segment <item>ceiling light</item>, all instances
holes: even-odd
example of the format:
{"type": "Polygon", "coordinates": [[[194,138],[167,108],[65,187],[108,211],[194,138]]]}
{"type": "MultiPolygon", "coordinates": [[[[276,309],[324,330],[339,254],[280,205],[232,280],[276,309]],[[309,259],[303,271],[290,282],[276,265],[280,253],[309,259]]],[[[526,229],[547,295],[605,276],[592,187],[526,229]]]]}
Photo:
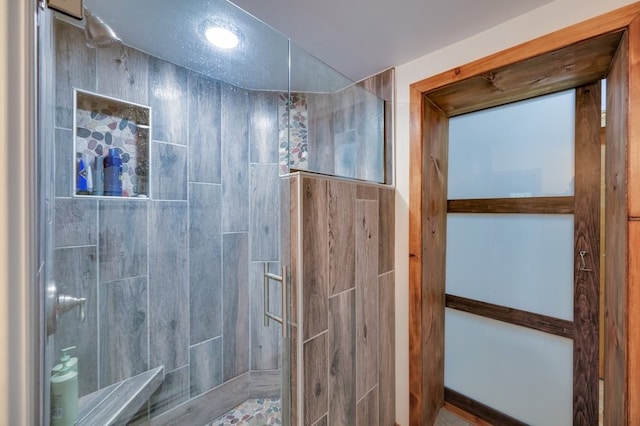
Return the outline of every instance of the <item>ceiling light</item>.
{"type": "Polygon", "coordinates": [[[237,46],[239,41],[238,37],[234,33],[227,29],[220,27],[209,27],[205,32],[205,36],[210,43],[217,47],[225,49],[229,49],[233,48],[237,46]]]}

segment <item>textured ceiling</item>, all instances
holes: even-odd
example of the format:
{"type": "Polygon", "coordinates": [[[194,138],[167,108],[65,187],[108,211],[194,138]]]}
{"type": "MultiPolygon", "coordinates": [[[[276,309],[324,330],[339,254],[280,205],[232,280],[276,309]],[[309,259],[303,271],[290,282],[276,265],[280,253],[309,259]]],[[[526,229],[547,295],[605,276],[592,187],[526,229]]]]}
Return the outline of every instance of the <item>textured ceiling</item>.
{"type": "Polygon", "coordinates": [[[391,67],[405,63],[456,42],[550,2],[551,0],[324,0],[233,0],[234,3],[291,38],[293,42],[352,79],[359,80],[391,67]]]}
{"type": "Polygon", "coordinates": [[[224,0],[85,0],[85,5],[114,29],[124,43],[159,57],[229,83],[250,89],[286,91],[288,84],[288,39],[301,48],[292,47],[291,90],[324,92],[338,90],[349,82],[316,60],[313,55],[349,78],[356,81],[393,66],[401,64],[456,42],[551,1],[547,0],[318,0],[234,0],[236,6],[224,0]],[[226,22],[240,32],[241,46],[233,51],[221,51],[207,44],[202,35],[204,26],[211,21],[226,22]]]}

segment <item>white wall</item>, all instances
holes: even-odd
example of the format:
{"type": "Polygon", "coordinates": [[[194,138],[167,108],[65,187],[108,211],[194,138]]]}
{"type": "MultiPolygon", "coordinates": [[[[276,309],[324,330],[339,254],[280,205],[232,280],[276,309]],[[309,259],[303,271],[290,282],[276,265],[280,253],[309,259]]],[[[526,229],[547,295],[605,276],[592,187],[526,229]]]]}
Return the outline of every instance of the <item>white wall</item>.
{"type": "Polygon", "coordinates": [[[556,0],[544,6],[450,46],[396,67],[396,91],[397,95],[396,116],[396,185],[397,189],[396,202],[396,326],[396,413],[397,423],[402,426],[409,426],[409,414],[408,311],[408,214],[409,192],[409,85],[413,83],[464,64],[596,16],[634,2],[633,0],[556,0]]]}
{"type": "Polygon", "coordinates": [[[33,198],[33,176],[30,177],[34,143],[33,138],[34,121],[31,114],[33,89],[33,42],[35,1],[0,0],[0,366],[0,425],[38,425],[38,394],[35,382],[38,373],[34,354],[37,338],[37,321],[33,302],[37,302],[36,293],[37,287],[34,281],[36,263],[29,249],[34,246],[31,223],[35,207],[28,201],[33,198]]]}

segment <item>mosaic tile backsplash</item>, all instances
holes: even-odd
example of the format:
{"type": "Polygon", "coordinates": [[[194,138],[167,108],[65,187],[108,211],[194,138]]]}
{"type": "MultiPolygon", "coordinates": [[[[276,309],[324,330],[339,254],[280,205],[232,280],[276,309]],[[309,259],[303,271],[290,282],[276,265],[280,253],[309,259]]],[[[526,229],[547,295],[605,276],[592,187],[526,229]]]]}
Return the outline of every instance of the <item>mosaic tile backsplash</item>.
{"type": "Polygon", "coordinates": [[[308,112],[306,95],[298,93],[292,93],[288,98],[286,94],[280,94],[278,104],[279,130],[279,160],[281,173],[286,174],[291,169],[308,170],[308,112]]]}
{"type": "Polygon", "coordinates": [[[107,155],[110,148],[115,148],[120,154],[122,161],[122,197],[148,196],[148,173],[149,167],[148,160],[149,132],[148,109],[141,107],[83,92],[78,92],[77,97],[75,150],[77,154],[88,154],[91,162],[102,159],[107,155]]]}

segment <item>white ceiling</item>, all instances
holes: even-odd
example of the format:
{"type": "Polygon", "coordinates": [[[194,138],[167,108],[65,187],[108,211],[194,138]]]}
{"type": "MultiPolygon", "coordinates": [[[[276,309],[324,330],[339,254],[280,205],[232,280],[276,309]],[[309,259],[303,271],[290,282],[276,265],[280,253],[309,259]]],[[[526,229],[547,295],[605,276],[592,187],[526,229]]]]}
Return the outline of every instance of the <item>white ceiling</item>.
{"type": "Polygon", "coordinates": [[[231,0],[237,5],[291,38],[293,42],[352,79],[357,81],[393,66],[397,66],[466,38],[552,1],[548,0],[231,0]]]}
{"type": "MultiPolygon", "coordinates": [[[[354,81],[367,77],[395,65],[399,65],[456,42],[547,3],[553,0],[272,0],[232,0],[249,15],[225,0],[85,0],[85,5],[108,24],[126,44],[159,57],[229,83],[250,89],[271,90],[286,90],[288,82],[288,37],[295,44],[354,81]],[[202,35],[204,23],[213,20],[231,23],[241,34],[241,46],[234,51],[220,51],[207,44],[202,35]]],[[[313,56],[292,49],[292,90],[317,91],[334,91],[345,86],[346,79],[321,64],[313,56]]]]}

